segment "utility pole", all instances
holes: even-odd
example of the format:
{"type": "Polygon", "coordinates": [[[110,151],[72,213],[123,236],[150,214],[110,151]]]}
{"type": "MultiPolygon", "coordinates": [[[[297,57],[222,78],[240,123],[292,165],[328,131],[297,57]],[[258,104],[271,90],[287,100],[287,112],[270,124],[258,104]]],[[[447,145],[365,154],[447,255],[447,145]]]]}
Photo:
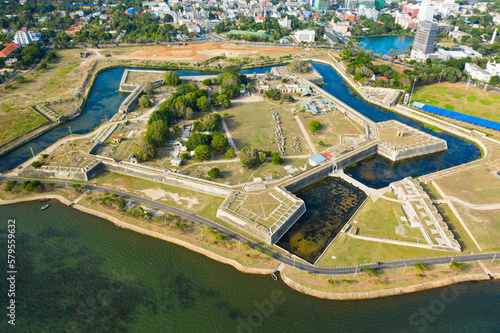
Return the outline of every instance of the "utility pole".
{"type": "Polygon", "coordinates": [[[32,147],[30,145],[30,149],[32,153],[32,156],[35,157],[32,147]]]}
{"type": "Polygon", "coordinates": [[[354,280],[356,278],[358,267],[360,265],[356,265],[355,273],[354,276],[354,280]]]}
{"type": "Polygon", "coordinates": [[[444,68],[443,68],[440,75],[439,84],[441,81],[443,72],[444,68]]]}
{"type": "Polygon", "coordinates": [[[71,126],[68,126],[70,134],[71,137],[72,135],[71,126]]]}
{"type": "Polygon", "coordinates": [[[492,262],[496,259],[497,252],[496,254],[495,252],[494,259],[493,257],[492,262]]]}
{"type": "Polygon", "coordinates": [[[450,266],[453,261],[453,256],[450,261],[450,266]]]}

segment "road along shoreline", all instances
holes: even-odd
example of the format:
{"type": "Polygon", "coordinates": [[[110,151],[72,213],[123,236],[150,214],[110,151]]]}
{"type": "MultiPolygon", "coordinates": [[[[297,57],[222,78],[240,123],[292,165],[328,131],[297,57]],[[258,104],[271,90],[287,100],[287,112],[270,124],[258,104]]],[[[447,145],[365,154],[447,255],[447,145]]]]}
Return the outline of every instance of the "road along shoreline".
{"type": "MultiPolygon", "coordinates": [[[[204,255],[209,258],[225,264],[231,265],[239,271],[244,273],[265,275],[274,273],[279,271],[284,283],[293,289],[307,295],[330,300],[355,300],[368,299],[398,295],[437,288],[457,283],[472,281],[490,280],[492,278],[486,274],[469,274],[450,277],[440,280],[413,285],[383,290],[378,290],[363,292],[340,293],[326,292],[313,289],[302,285],[294,281],[287,275],[286,267],[283,263],[279,267],[273,268],[257,268],[245,266],[237,261],[220,255],[180,239],[134,225],[123,221],[106,213],[82,206],[76,203],[72,207],[78,210],[104,219],[114,224],[119,227],[128,229],[142,234],[160,239],[186,248],[193,251],[204,255]]],[[[58,200],[62,203],[69,206],[72,202],[60,195],[54,194],[43,194],[41,195],[8,200],[0,199],[0,205],[7,205],[46,199],[54,199],[58,200]]],[[[494,273],[491,277],[500,278],[500,273],[494,273]]]]}

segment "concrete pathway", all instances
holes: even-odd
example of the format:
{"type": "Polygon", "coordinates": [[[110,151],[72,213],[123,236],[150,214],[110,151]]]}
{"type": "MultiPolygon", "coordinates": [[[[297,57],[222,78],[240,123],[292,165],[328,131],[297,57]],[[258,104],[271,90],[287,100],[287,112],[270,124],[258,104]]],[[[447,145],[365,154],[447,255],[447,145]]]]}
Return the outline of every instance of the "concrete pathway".
{"type": "Polygon", "coordinates": [[[239,154],[239,150],[235,144],[228,128],[223,118],[222,123],[222,125],[227,137],[228,142],[230,146],[234,148],[234,150],[235,154],[239,154]]]}
{"type": "Polygon", "coordinates": [[[299,116],[294,116],[307,142],[311,151],[313,154],[317,154],[318,153],[311,140],[302,123],[298,117],[299,116]]]}

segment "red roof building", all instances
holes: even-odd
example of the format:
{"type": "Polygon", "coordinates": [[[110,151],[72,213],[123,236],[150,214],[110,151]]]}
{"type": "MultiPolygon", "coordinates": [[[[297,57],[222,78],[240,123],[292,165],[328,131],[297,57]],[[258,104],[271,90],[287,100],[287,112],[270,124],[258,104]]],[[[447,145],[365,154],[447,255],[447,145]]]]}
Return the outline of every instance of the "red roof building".
{"type": "Polygon", "coordinates": [[[322,156],[328,159],[331,159],[333,156],[328,153],[325,152],[321,154],[322,156]]]}
{"type": "Polygon", "coordinates": [[[0,57],[6,57],[16,49],[22,45],[20,44],[11,43],[7,43],[2,45],[5,47],[4,49],[0,51],[0,57]]]}

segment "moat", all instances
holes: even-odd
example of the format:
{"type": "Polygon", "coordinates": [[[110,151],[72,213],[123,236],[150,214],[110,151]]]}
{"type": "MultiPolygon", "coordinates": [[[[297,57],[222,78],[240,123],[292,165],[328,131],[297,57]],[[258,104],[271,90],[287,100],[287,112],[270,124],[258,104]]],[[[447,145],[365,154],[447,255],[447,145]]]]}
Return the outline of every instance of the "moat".
{"type": "Polygon", "coordinates": [[[306,206],[306,211],[302,216],[279,241],[277,245],[302,258],[311,263],[316,261],[342,228],[361,205],[367,196],[363,191],[343,180],[336,177],[327,177],[301,189],[294,194],[303,200],[306,206]]]}

